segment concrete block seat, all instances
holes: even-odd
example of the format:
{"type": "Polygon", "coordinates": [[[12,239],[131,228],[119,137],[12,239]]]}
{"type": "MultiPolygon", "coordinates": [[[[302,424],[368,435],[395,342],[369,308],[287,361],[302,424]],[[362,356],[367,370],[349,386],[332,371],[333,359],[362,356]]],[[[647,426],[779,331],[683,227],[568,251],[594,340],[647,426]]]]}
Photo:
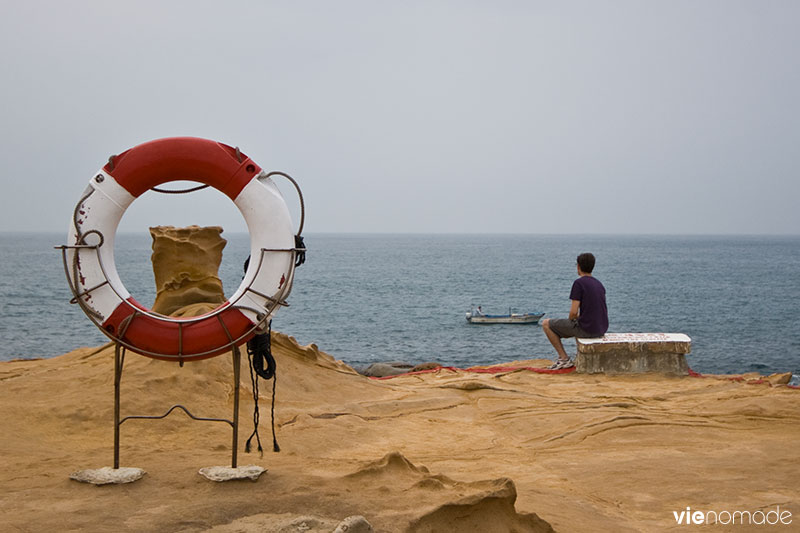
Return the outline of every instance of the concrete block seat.
{"type": "Polygon", "coordinates": [[[575,361],[576,371],[582,373],[629,374],[647,372],[680,375],[688,375],[689,368],[685,357],[691,350],[691,338],[682,333],[608,333],[600,338],[576,338],[577,354],[575,361]]]}

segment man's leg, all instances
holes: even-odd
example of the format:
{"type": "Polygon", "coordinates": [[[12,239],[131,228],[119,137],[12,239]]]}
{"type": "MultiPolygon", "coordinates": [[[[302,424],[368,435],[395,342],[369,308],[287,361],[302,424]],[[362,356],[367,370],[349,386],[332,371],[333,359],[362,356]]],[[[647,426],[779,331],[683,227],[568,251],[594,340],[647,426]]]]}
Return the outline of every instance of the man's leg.
{"type": "Polygon", "coordinates": [[[561,339],[550,327],[549,323],[551,319],[546,319],[542,321],[542,327],[548,339],[551,343],[557,352],[559,357],[559,360],[564,361],[569,359],[569,358],[563,346],[561,339]]]}

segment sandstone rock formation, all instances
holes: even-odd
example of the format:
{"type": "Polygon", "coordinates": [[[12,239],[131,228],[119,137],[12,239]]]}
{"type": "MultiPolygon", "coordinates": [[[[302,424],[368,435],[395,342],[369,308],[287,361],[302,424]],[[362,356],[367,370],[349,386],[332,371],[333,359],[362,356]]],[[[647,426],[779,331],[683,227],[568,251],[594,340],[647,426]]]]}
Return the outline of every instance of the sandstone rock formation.
{"type": "MultiPolygon", "coordinates": [[[[153,307],[153,311],[166,315],[171,315],[180,309],[193,304],[221,304],[226,300],[218,271],[222,258],[222,253],[227,241],[220,236],[223,230],[220,226],[207,227],[191,226],[184,228],[176,228],[172,226],[150,227],[150,232],[153,239],[153,251],[152,258],[157,294],[153,307]]],[[[180,313],[186,316],[207,311],[209,306],[202,306],[194,313],[180,313]]]]}

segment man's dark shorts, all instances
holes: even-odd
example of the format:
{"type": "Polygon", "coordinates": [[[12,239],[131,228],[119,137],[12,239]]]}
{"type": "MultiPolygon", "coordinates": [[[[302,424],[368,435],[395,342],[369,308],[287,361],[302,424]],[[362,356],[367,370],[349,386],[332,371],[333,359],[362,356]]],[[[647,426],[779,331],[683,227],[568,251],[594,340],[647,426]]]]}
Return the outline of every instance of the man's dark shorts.
{"type": "Polygon", "coordinates": [[[602,337],[602,335],[589,334],[580,327],[577,320],[563,319],[550,319],[549,324],[550,329],[560,338],[569,338],[573,337],[582,338],[593,338],[602,337]]]}

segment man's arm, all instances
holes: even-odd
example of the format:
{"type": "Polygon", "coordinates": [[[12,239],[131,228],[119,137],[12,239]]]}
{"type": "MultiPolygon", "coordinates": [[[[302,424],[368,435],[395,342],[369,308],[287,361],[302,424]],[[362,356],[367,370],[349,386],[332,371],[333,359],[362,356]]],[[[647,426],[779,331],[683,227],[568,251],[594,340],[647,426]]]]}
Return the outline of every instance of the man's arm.
{"type": "Polygon", "coordinates": [[[579,314],[580,301],[578,300],[571,300],[571,306],[569,314],[569,318],[570,320],[574,320],[578,318],[579,314]]]}

